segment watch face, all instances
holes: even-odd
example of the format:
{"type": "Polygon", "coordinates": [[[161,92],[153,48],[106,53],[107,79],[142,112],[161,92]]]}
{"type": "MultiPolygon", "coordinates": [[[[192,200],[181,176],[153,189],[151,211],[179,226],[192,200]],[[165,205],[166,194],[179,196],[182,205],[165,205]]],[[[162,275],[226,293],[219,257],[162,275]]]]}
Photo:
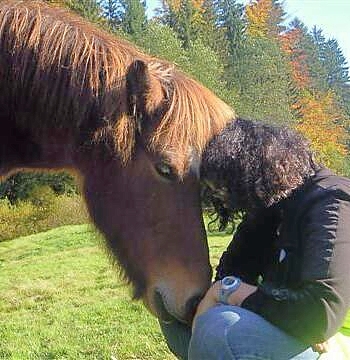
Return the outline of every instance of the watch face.
{"type": "Polygon", "coordinates": [[[231,278],[225,278],[224,281],[225,286],[226,285],[230,285],[234,283],[235,279],[231,278]]]}
{"type": "Polygon", "coordinates": [[[228,298],[231,294],[237,290],[241,283],[240,279],[234,276],[226,276],[228,277],[224,277],[221,281],[221,287],[218,293],[218,298],[220,303],[227,304],[229,303],[228,298]]]}
{"type": "Polygon", "coordinates": [[[237,278],[236,278],[232,276],[229,276],[222,279],[222,284],[224,287],[228,287],[236,283],[237,282],[237,278]]]}

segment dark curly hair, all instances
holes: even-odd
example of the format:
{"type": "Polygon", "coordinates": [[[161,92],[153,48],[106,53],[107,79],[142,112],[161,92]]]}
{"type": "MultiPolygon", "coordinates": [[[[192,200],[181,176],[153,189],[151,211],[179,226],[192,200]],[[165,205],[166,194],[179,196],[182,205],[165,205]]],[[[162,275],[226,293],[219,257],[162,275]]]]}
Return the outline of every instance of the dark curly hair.
{"type": "Polygon", "coordinates": [[[264,123],[241,119],[237,119],[229,123],[227,127],[210,141],[205,150],[202,157],[201,174],[210,201],[219,217],[222,228],[240,212],[254,214],[262,209],[270,207],[291,194],[293,190],[302,185],[310,177],[321,167],[314,160],[313,154],[307,141],[296,132],[288,128],[268,125],[264,123]]]}

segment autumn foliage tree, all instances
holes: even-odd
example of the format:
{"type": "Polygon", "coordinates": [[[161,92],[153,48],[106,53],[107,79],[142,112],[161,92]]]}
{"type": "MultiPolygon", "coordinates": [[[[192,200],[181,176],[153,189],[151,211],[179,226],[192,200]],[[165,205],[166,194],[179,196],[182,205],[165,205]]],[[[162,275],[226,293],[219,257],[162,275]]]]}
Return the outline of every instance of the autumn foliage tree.
{"type": "MultiPolygon", "coordinates": [[[[276,0],[253,0],[246,6],[247,30],[248,36],[254,38],[276,40],[282,53],[288,61],[290,73],[290,85],[288,90],[290,102],[290,108],[296,120],[295,128],[309,139],[318,159],[327,166],[341,172],[347,159],[347,146],[349,121],[345,115],[344,107],[346,95],[344,84],[349,80],[347,69],[344,65],[344,59],[335,41],[325,40],[321,32],[315,30],[310,34],[305,26],[296,18],[290,25],[289,29],[285,29],[283,24],[284,12],[281,3],[276,0]]],[[[282,95],[277,102],[281,108],[282,102],[282,95]]],[[[263,95],[265,103],[270,94],[263,95]]],[[[264,66],[267,71],[269,66],[264,66]]],[[[277,83],[281,85],[281,79],[277,83]]],[[[260,58],[264,58],[261,53],[260,58]]],[[[256,78],[260,77],[256,73],[256,78]]]]}
{"type": "Polygon", "coordinates": [[[276,38],[280,35],[284,28],[283,22],[285,14],[282,6],[280,2],[276,0],[252,0],[246,7],[246,15],[248,22],[248,26],[247,31],[249,35],[276,38]]]}
{"type": "Polygon", "coordinates": [[[296,28],[292,28],[287,32],[281,35],[281,45],[282,49],[289,58],[289,62],[291,69],[292,78],[295,86],[300,89],[307,88],[310,84],[310,80],[309,71],[307,63],[307,55],[304,49],[301,45],[302,35],[301,29],[296,28]]]}
{"type": "Polygon", "coordinates": [[[294,105],[300,113],[300,118],[296,128],[298,130],[311,141],[312,146],[319,160],[328,167],[341,172],[344,166],[345,157],[347,154],[347,149],[345,145],[348,136],[342,123],[344,116],[337,107],[335,101],[334,92],[330,91],[323,94],[319,93],[312,94],[310,91],[305,91],[294,105]]]}
{"type": "Polygon", "coordinates": [[[344,111],[339,105],[337,98],[335,89],[331,86],[327,85],[326,76],[327,70],[323,65],[319,54],[321,50],[318,46],[317,42],[313,41],[314,37],[307,33],[306,28],[298,21],[294,21],[291,28],[281,36],[281,47],[284,52],[288,56],[296,95],[292,107],[298,120],[296,127],[305,137],[309,139],[319,161],[338,172],[344,172],[344,165],[347,160],[348,152],[346,145],[349,137],[347,130],[349,120],[346,116],[344,111]]]}

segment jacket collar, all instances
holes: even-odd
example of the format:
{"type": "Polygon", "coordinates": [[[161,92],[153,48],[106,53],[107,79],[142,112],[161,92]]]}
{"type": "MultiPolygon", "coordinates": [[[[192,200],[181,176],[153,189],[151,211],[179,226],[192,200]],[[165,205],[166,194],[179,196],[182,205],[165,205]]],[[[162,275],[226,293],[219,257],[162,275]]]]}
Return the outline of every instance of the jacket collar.
{"type": "Polygon", "coordinates": [[[314,175],[309,178],[300,186],[296,189],[286,198],[277,203],[276,206],[283,211],[293,211],[294,207],[299,203],[311,186],[316,184],[322,180],[330,176],[336,176],[327,168],[323,167],[316,171],[315,175],[314,175]]]}

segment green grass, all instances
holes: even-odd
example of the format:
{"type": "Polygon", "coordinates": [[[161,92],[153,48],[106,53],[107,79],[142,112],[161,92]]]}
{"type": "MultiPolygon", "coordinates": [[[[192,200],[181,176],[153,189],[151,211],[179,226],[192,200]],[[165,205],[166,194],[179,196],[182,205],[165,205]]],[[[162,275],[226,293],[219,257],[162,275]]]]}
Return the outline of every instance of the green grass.
{"type": "MultiPolygon", "coordinates": [[[[147,312],[141,303],[131,301],[129,289],[118,274],[118,269],[111,264],[102,245],[102,241],[90,225],[77,225],[58,228],[47,232],[20,238],[0,243],[0,359],[113,359],[126,360],[130,359],[155,360],[175,359],[167,349],[160,332],[156,319],[147,312]]],[[[216,235],[209,238],[213,264],[216,264],[230,236],[216,235]]]]}

